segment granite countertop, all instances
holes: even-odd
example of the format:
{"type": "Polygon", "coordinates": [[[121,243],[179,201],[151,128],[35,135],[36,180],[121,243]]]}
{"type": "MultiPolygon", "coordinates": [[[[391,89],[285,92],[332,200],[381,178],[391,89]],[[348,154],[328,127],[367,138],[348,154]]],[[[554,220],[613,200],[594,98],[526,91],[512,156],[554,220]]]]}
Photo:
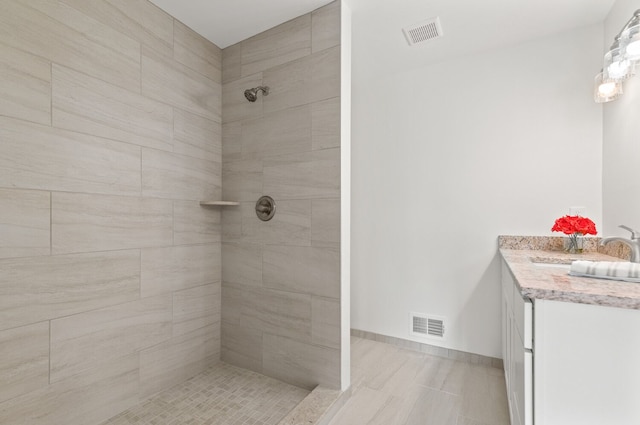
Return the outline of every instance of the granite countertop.
{"type": "Polygon", "coordinates": [[[532,299],[542,299],[589,304],[640,310],[640,283],[636,283],[583,277],[576,277],[568,275],[568,270],[563,268],[541,267],[534,263],[550,263],[569,264],[574,260],[601,261],[626,261],[620,258],[593,251],[580,254],[570,254],[560,251],[537,249],[515,249],[507,244],[501,244],[500,253],[511,271],[523,296],[532,299]]]}

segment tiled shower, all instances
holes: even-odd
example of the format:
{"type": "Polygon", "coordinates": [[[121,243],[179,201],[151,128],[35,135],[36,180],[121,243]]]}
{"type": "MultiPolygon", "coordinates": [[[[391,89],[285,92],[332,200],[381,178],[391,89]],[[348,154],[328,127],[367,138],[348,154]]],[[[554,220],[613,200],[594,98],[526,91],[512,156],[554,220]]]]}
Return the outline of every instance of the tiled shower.
{"type": "Polygon", "coordinates": [[[337,2],[223,50],[223,198],[240,201],[240,207],[222,211],[222,360],[310,389],[315,385],[339,388],[340,352],[340,79],[340,10],[337,2]],[[276,215],[269,221],[258,221],[254,208],[255,202],[263,193],[276,199],[276,215]],[[243,96],[244,88],[267,85],[271,93],[250,104],[243,96]],[[287,48],[274,55],[275,47],[284,45],[286,37],[287,48]]]}
{"type": "Polygon", "coordinates": [[[203,371],[221,360],[308,389],[318,385],[340,388],[340,7],[338,1],[223,50],[217,47],[145,0],[6,0],[0,8],[0,424],[87,425],[99,423],[203,371]],[[271,222],[258,221],[252,207],[263,193],[275,198],[278,211],[271,222]],[[252,104],[244,99],[243,90],[259,85],[269,86],[272,91],[252,104]],[[238,200],[237,207],[201,207],[200,200],[238,200]]]}

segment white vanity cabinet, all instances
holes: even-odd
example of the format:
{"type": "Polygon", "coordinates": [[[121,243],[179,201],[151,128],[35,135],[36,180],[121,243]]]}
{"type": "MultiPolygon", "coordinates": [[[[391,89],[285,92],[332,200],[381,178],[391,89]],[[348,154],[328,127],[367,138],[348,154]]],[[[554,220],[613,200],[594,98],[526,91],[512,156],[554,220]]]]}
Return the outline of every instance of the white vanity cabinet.
{"type": "Polygon", "coordinates": [[[537,299],[533,301],[535,306],[534,407],[535,425],[563,425],[567,424],[596,425],[610,424],[621,425],[640,425],[640,310],[537,299]]]}
{"type": "MultiPolygon", "coordinates": [[[[502,321],[503,343],[502,347],[508,398],[512,425],[640,425],[640,310],[536,298],[531,301],[523,298],[510,270],[503,261],[502,268],[502,321]]],[[[565,273],[558,280],[570,285],[569,277],[565,273]]]]}
{"type": "Polygon", "coordinates": [[[503,330],[502,347],[506,385],[511,421],[512,425],[533,425],[533,331],[532,302],[522,297],[513,277],[503,262],[502,271],[502,322],[503,330]]]}

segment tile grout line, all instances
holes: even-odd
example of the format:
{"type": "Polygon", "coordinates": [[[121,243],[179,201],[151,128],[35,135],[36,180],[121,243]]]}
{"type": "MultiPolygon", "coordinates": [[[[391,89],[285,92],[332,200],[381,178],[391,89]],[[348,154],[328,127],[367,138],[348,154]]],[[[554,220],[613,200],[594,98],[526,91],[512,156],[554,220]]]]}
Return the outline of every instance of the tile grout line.
{"type": "Polygon", "coordinates": [[[53,90],[54,92],[53,84],[54,86],[53,73],[53,61],[51,61],[50,64],[50,121],[49,123],[52,128],[54,127],[53,118],[53,101],[54,97],[53,90]]]}
{"type": "Polygon", "coordinates": [[[49,256],[53,256],[53,192],[49,191],[49,196],[50,222],[49,221],[50,228],[50,235],[49,256]]]}
{"type": "Polygon", "coordinates": [[[52,337],[51,332],[52,324],[52,320],[48,320],[49,330],[49,336],[48,365],[48,382],[50,386],[51,384],[51,355],[52,337]]]}

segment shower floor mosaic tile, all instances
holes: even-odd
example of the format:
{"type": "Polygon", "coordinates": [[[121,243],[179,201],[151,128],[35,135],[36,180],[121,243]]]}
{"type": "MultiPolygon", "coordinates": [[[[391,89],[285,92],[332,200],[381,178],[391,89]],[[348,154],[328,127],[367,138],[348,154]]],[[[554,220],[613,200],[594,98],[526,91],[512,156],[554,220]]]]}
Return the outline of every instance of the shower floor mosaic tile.
{"type": "Polygon", "coordinates": [[[106,421],[102,425],[276,425],[310,392],[305,390],[256,373],[221,362],[181,384],[160,393],[148,400],[106,421]]]}

